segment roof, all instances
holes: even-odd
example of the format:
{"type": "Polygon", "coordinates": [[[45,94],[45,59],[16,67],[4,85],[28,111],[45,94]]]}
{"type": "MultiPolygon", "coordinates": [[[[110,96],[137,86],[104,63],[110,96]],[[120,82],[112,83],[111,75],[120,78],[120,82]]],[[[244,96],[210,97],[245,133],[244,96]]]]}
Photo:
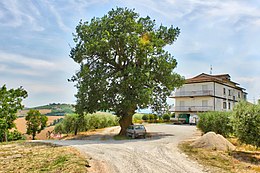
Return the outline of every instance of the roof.
{"type": "Polygon", "coordinates": [[[212,75],[207,74],[203,73],[201,73],[201,74],[192,78],[187,79],[185,80],[185,84],[195,83],[210,82],[215,82],[226,85],[237,88],[238,89],[246,90],[243,88],[238,86],[239,84],[230,80],[230,75],[228,74],[212,75]]]}

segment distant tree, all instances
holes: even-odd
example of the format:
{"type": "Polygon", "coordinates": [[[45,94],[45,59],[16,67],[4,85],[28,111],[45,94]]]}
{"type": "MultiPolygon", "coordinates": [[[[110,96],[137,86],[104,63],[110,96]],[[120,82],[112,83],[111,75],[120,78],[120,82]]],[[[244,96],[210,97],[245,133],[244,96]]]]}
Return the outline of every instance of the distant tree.
{"type": "Polygon", "coordinates": [[[0,141],[4,141],[3,140],[7,141],[7,136],[8,130],[13,128],[14,126],[15,128],[14,120],[17,119],[17,111],[23,109],[22,100],[28,96],[26,91],[21,87],[17,89],[12,89],[8,90],[5,84],[0,89],[0,141]]]}
{"type": "Polygon", "coordinates": [[[109,110],[114,112],[120,118],[119,122],[121,127],[120,135],[125,135],[126,129],[132,122],[132,118],[137,108],[145,108],[149,106],[156,111],[165,106],[167,97],[176,87],[180,87],[183,83],[183,77],[173,71],[177,64],[177,62],[170,53],[164,50],[164,46],[173,44],[181,30],[172,26],[168,28],[162,25],[156,28],[155,21],[148,17],[141,17],[131,9],[123,8],[117,8],[110,11],[101,18],[94,18],[89,22],[80,22],[76,29],[75,40],[76,46],[71,49],[70,57],[76,62],[80,64],[81,68],[71,80],[77,82],[76,86],[78,90],[77,95],[76,112],[80,115],[79,118],[82,119],[84,113],[92,113],[98,110],[109,110]]]}
{"type": "Polygon", "coordinates": [[[30,135],[32,134],[33,141],[35,139],[36,133],[40,133],[42,129],[43,130],[46,126],[47,122],[48,119],[46,115],[42,115],[39,111],[40,110],[30,110],[27,114],[27,116],[25,118],[27,122],[26,123],[27,127],[27,131],[26,133],[30,135]]]}
{"type": "Polygon", "coordinates": [[[169,121],[170,120],[170,116],[167,112],[165,115],[164,113],[162,117],[164,121],[169,121]]]}

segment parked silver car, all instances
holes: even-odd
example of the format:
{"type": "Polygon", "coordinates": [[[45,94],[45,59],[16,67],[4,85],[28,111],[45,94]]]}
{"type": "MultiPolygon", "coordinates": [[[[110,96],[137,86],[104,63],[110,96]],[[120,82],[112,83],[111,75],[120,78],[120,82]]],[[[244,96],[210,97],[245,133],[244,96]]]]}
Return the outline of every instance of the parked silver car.
{"type": "Polygon", "coordinates": [[[145,125],[131,125],[127,128],[126,132],[127,136],[132,137],[133,139],[141,136],[141,137],[145,138],[146,136],[146,130],[144,126],[145,125]]]}

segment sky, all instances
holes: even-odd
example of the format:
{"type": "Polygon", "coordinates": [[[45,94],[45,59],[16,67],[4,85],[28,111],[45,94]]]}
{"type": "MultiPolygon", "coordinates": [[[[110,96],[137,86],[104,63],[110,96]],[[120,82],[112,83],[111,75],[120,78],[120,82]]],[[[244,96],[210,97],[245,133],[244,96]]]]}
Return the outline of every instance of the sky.
{"type": "Polygon", "coordinates": [[[244,0],[151,0],[68,0],[64,1],[60,0],[0,0],[0,86],[6,84],[8,88],[17,88],[21,86],[28,91],[29,96],[24,101],[25,106],[28,107],[52,103],[75,103],[76,98],[74,96],[76,89],[73,83],[68,81],[80,67],[69,56],[71,47],[74,47],[73,36],[76,27],[80,20],[88,21],[95,17],[102,17],[113,8],[120,7],[125,7],[133,9],[143,17],[148,16],[155,20],[158,25],[172,26],[180,28],[181,33],[176,42],[172,45],[165,48],[177,59],[178,65],[175,71],[186,78],[193,77],[201,73],[210,73],[211,64],[213,74],[223,74],[228,73],[233,81],[237,82],[244,88],[248,94],[248,101],[253,102],[260,98],[260,5],[260,1],[244,0]]]}

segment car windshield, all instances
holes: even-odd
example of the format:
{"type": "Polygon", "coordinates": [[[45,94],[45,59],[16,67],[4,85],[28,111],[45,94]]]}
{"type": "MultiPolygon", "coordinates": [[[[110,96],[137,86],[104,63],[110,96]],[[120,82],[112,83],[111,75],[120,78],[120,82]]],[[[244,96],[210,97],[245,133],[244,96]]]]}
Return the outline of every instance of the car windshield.
{"type": "Polygon", "coordinates": [[[144,129],[144,126],[138,125],[140,126],[135,126],[135,129],[144,129]]]}

